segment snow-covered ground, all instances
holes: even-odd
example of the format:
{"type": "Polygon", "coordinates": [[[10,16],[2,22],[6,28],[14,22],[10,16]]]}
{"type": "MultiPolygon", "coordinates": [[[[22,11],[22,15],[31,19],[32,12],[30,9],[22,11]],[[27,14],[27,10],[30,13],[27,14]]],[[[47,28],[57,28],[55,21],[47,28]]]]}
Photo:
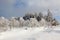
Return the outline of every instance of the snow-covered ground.
{"type": "Polygon", "coordinates": [[[60,40],[60,27],[56,27],[52,30],[50,31],[49,29],[45,30],[47,29],[44,29],[44,27],[36,27],[34,28],[28,28],[26,31],[26,28],[22,28],[14,29],[13,30],[0,33],[0,40],[60,40]],[[47,32],[47,30],[48,30],[48,31],[47,32]]]}

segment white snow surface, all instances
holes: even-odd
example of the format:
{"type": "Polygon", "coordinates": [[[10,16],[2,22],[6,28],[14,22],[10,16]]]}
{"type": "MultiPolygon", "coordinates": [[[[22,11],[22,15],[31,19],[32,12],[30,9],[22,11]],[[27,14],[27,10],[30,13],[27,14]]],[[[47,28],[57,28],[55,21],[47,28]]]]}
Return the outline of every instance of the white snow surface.
{"type": "Polygon", "coordinates": [[[28,28],[28,26],[26,31],[26,27],[23,28],[17,28],[16,30],[16,28],[9,31],[3,32],[0,33],[0,40],[60,40],[60,27],[55,27],[53,30],[49,31],[50,29],[45,29],[43,28],[45,27],[40,27],[28,28]],[[45,30],[49,30],[47,31],[45,30]]]}

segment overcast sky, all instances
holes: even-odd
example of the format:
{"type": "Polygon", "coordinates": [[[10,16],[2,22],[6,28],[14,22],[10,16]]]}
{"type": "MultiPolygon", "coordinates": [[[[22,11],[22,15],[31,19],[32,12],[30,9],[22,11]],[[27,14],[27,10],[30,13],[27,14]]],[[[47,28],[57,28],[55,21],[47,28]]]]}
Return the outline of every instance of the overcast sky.
{"type": "Polygon", "coordinates": [[[50,9],[50,10],[55,17],[56,18],[59,20],[60,16],[60,0],[0,0],[0,16],[3,16],[8,18],[14,16],[23,16],[25,13],[30,12],[43,12],[43,14],[46,14],[48,9],[50,9]]]}

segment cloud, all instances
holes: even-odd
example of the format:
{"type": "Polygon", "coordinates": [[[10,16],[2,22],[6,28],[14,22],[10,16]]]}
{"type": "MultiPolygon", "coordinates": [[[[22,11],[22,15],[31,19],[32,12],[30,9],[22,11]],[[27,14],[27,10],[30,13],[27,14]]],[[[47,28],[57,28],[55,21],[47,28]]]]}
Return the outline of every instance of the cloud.
{"type": "Polygon", "coordinates": [[[60,6],[60,0],[28,0],[28,5],[31,6],[43,7],[53,7],[56,6],[54,7],[60,6]]]}
{"type": "Polygon", "coordinates": [[[46,9],[50,9],[52,12],[52,14],[53,12],[55,16],[60,16],[60,0],[27,0],[28,10],[31,11],[29,10],[40,12],[38,11],[43,11],[44,12],[48,10],[46,9]]]}
{"type": "Polygon", "coordinates": [[[55,16],[60,16],[60,0],[0,0],[0,10],[2,10],[2,12],[0,13],[7,14],[9,16],[20,16],[27,12],[43,12],[45,14],[47,11],[47,9],[50,9],[52,13],[54,13],[55,16]]]}

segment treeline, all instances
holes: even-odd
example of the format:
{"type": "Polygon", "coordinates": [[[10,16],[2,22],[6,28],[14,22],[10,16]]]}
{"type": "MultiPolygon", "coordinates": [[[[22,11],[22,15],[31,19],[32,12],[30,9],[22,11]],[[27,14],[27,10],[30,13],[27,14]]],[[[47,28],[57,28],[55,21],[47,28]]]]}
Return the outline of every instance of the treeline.
{"type": "Polygon", "coordinates": [[[0,29],[5,29],[3,30],[10,29],[16,27],[16,28],[19,27],[17,28],[26,26],[29,27],[36,27],[47,26],[47,25],[51,26],[55,26],[59,25],[58,21],[55,19],[49,9],[47,12],[47,15],[44,15],[44,14],[40,12],[41,13],[33,13],[35,14],[31,13],[28,13],[26,14],[22,17],[12,17],[11,19],[7,19],[3,17],[0,17],[0,29]]]}
{"type": "Polygon", "coordinates": [[[26,15],[22,18],[25,20],[30,20],[30,18],[36,18],[36,19],[38,22],[41,21],[42,18],[47,22],[51,23],[52,26],[55,26],[59,24],[58,22],[53,16],[49,9],[48,8],[47,15],[43,15],[43,13],[39,12],[41,13],[37,13],[33,14],[33,13],[28,14],[30,13],[24,14],[26,15]]]}

